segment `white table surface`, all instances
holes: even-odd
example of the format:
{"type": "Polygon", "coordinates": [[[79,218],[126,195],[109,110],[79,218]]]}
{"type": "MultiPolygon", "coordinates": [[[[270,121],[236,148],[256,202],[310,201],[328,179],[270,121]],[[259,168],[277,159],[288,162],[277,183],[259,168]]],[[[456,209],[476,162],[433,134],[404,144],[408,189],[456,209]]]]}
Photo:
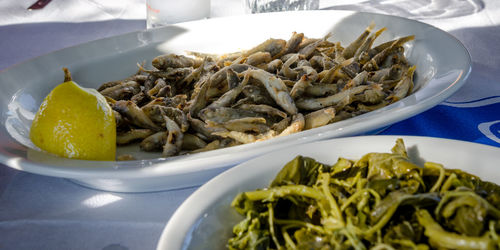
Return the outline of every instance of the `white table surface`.
{"type": "MultiPolygon", "coordinates": [[[[0,165],[0,249],[96,249],[111,250],[154,249],[164,226],[176,209],[197,187],[162,192],[129,194],[104,192],[81,187],[67,180],[25,173],[0,165]]],[[[138,30],[145,29],[145,9],[144,0],[65,0],[54,0],[42,10],[30,11],[25,9],[34,2],[25,0],[2,0],[0,4],[0,70],[56,50],[97,39],[138,30]]],[[[496,0],[386,1],[347,1],[321,0],[320,8],[344,9],[370,11],[404,16],[432,24],[453,34],[467,47],[473,59],[473,70],[467,84],[447,101],[464,103],[474,100],[500,98],[500,3],[496,0]]],[[[244,14],[240,0],[212,0],[212,17],[244,14]]],[[[500,144],[500,137],[487,137],[492,140],[500,144]]],[[[495,117],[500,121],[500,110],[495,117]]]]}

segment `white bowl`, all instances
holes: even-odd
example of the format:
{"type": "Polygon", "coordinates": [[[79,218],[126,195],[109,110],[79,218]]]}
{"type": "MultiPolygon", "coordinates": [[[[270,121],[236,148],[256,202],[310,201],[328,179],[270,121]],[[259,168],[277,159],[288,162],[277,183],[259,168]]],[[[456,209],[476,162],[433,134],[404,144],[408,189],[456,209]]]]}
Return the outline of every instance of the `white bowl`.
{"type": "Polygon", "coordinates": [[[320,162],[327,164],[334,164],[339,157],[351,159],[359,159],[362,155],[372,152],[390,152],[397,138],[403,138],[410,158],[415,162],[423,164],[424,160],[443,164],[447,168],[460,169],[478,176],[483,180],[498,183],[500,179],[500,171],[498,171],[498,163],[500,159],[500,148],[468,142],[428,137],[400,136],[360,136],[354,137],[340,138],[288,147],[259,157],[241,164],[223,173],[206,183],[191,195],[175,212],[164,229],[157,246],[157,250],[200,249],[224,249],[227,241],[232,236],[232,227],[243,218],[229,205],[238,193],[267,187],[284,165],[298,155],[311,157],[320,162]]]}
{"type": "Polygon", "coordinates": [[[220,18],[191,22],[155,29],[132,33],[96,41],[62,50],[42,56],[0,72],[0,109],[2,126],[0,130],[0,162],[13,168],[38,174],[72,179],[80,184],[103,190],[129,192],[155,191],[196,185],[200,185],[224,170],[236,164],[267,152],[291,145],[337,137],[371,133],[429,109],[446,99],[463,85],[471,70],[469,54],[460,42],[446,32],[420,22],[392,16],[344,11],[312,11],[308,12],[287,12],[220,18]],[[29,130],[33,117],[43,99],[63,78],[62,67],[69,67],[74,80],[84,87],[97,87],[104,82],[124,78],[136,72],[136,63],[145,61],[148,66],[152,58],[163,53],[182,53],[187,50],[211,53],[231,52],[252,47],[270,37],[288,39],[293,31],[303,32],[310,37],[321,37],[331,32],[333,41],[340,41],[344,46],[356,38],[372,20],[379,27],[387,27],[387,31],[378,38],[378,42],[388,41],[393,38],[413,34],[416,38],[405,51],[409,62],[417,66],[414,93],[400,101],[378,110],[329,125],[280,138],[208,152],[165,159],[158,154],[141,153],[136,146],[119,149],[119,153],[131,152],[140,160],[123,162],[105,162],[74,160],[55,157],[36,150],[29,138],[29,130]]]}

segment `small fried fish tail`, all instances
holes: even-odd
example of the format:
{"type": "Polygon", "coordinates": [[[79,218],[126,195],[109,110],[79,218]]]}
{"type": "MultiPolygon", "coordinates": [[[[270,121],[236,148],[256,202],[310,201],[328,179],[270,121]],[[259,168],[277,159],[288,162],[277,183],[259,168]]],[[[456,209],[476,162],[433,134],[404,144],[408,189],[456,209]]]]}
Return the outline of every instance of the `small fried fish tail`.
{"type": "Polygon", "coordinates": [[[345,48],[342,54],[342,56],[346,59],[348,59],[354,56],[355,53],[358,49],[364,42],[375,27],[375,23],[373,22],[371,22],[371,23],[360,36],[345,48]]]}

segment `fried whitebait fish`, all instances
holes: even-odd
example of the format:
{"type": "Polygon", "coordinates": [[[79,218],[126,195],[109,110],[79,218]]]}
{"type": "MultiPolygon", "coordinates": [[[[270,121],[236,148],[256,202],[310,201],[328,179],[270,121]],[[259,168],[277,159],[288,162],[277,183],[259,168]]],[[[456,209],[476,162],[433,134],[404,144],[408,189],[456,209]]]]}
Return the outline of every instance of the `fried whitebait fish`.
{"type": "Polygon", "coordinates": [[[97,90],[105,96],[115,112],[120,145],[142,141],[141,150],[162,152],[164,157],[209,150],[278,137],[326,125],[378,109],[397,101],[412,93],[415,67],[409,64],[404,55],[404,45],[415,38],[411,35],[374,45],[386,28],[376,30],[373,22],[353,41],[344,48],[339,42],[330,41],[334,34],[328,34],[321,38],[308,38],[302,33],[293,32],[288,40],[271,38],[248,50],[221,55],[188,52],[187,55],[167,54],[153,58],[151,68],[140,65],[137,73],[125,79],[102,84],[97,90]]]}

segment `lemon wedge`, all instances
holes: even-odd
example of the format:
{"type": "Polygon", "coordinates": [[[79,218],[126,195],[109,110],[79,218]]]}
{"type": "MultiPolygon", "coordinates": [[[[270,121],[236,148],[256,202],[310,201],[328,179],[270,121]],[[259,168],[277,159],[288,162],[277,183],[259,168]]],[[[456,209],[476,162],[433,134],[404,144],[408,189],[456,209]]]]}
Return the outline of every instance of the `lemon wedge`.
{"type": "Polygon", "coordinates": [[[43,150],[63,157],[88,160],[114,160],[116,152],[116,130],[115,119],[111,108],[104,97],[99,92],[94,89],[83,88],[71,80],[71,76],[67,68],[62,68],[65,72],[65,81],[54,88],[43,101],[33,121],[30,132],[30,138],[34,144],[43,150]]]}

